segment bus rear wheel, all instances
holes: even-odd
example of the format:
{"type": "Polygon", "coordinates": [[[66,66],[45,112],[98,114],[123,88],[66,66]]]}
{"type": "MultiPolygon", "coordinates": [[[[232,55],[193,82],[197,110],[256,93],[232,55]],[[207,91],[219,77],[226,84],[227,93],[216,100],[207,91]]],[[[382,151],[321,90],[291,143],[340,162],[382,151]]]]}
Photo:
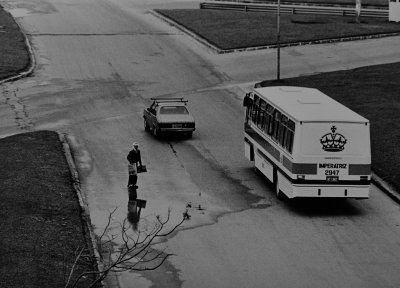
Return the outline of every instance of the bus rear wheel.
{"type": "Polygon", "coordinates": [[[283,200],[287,199],[286,198],[284,194],[279,188],[279,180],[276,170],[275,173],[275,192],[278,199],[283,201],[283,200]]]}

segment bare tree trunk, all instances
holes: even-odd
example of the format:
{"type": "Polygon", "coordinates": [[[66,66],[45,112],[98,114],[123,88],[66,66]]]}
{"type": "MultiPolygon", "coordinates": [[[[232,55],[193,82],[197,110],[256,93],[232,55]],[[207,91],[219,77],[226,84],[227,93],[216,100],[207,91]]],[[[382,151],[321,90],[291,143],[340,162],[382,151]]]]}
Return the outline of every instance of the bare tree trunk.
{"type": "Polygon", "coordinates": [[[361,0],[356,0],[355,11],[356,20],[355,18],[356,23],[358,23],[359,25],[360,21],[361,5],[361,0]]]}

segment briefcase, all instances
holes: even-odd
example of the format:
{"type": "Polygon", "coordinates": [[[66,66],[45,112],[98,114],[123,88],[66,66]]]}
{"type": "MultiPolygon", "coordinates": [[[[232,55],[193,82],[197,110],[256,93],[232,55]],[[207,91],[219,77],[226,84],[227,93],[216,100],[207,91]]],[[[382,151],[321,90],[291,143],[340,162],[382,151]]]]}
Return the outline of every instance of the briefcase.
{"type": "Polygon", "coordinates": [[[140,173],[147,172],[147,170],[146,165],[141,165],[137,167],[137,173],[140,173]]]}

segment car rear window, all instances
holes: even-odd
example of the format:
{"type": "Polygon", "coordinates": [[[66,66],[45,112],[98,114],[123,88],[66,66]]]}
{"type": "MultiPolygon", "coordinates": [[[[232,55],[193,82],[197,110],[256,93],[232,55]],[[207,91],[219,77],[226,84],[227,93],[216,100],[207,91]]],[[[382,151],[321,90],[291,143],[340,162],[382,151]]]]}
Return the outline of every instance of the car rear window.
{"type": "Polygon", "coordinates": [[[165,106],[160,108],[160,114],[189,114],[188,110],[183,106],[165,106]]]}

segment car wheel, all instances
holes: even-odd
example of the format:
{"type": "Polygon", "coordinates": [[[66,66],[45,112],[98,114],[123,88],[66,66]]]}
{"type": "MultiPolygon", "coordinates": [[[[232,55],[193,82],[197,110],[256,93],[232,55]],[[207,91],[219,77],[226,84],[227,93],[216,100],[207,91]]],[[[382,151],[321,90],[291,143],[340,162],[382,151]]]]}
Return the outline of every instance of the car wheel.
{"type": "Polygon", "coordinates": [[[153,134],[155,137],[159,137],[159,133],[160,135],[158,128],[155,126],[153,126],[153,134]]]}
{"type": "Polygon", "coordinates": [[[144,120],[144,127],[145,131],[150,131],[150,126],[149,128],[148,124],[146,120],[144,120]]]}

